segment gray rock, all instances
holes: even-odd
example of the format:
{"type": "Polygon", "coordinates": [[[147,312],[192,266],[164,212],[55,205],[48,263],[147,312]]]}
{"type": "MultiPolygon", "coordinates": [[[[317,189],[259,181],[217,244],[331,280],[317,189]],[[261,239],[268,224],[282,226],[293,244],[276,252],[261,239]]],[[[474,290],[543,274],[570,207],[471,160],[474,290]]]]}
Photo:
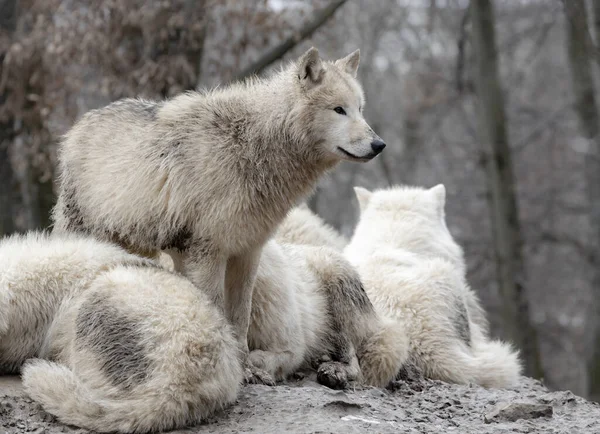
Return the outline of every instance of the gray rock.
{"type": "Polygon", "coordinates": [[[543,417],[552,417],[553,413],[553,407],[548,404],[542,404],[527,402],[501,402],[495,406],[492,410],[484,415],[484,420],[487,424],[494,422],[515,422],[519,420],[528,420],[543,417]]]}

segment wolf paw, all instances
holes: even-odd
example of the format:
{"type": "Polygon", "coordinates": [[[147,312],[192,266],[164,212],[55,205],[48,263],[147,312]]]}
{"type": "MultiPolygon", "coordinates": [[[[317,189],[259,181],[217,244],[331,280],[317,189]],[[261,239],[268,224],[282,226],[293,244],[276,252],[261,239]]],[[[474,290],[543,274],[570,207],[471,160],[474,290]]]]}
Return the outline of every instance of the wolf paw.
{"type": "Polygon", "coordinates": [[[247,362],[244,367],[244,384],[262,384],[270,386],[274,386],[276,384],[272,376],[267,372],[247,362]]]}
{"type": "Polygon", "coordinates": [[[405,363],[400,370],[397,375],[396,380],[407,382],[418,382],[423,380],[424,376],[422,369],[414,363],[405,363]]]}
{"type": "Polygon", "coordinates": [[[339,362],[327,362],[320,365],[317,371],[317,381],[321,384],[333,389],[344,389],[348,387],[350,379],[348,373],[348,366],[339,362]]]}

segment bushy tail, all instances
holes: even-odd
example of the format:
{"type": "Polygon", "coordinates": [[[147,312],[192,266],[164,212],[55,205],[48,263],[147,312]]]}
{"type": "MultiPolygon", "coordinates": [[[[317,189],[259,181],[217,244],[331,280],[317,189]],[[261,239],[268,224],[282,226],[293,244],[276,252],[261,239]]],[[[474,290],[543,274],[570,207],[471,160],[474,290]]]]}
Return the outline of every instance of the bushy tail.
{"type": "Polygon", "coordinates": [[[475,360],[476,370],[474,374],[476,383],[485,387],[496,388],[502,388],[511,387],[517,385],[522,371],[521,363],[517,352],[509,344],[499,341],[482,340],[473,342],[472,347],[472,353],[475,360]]]}
{"type": "Polygon", "coordinates": [[[382,319],[379,328],[368,338],[366,342],[359,351],[358,357],[361,368],[364,383],[370,385],[381,387],[385,386],[396,377],[401,368],[407,360],[409,356],[409,342],[408,337],[401,323],[393,320],[382,319]]]}
{"type": "Polygon", "coordinates": [[[432,378],[459,384],[475,383],[487,388],[505,388],[515,386],[518,382],[521,372],[521,365],[517,353],[508,344],[498,341],[486,340],[472,340],[471,345],[468,347],[461,343],[451,343],[446,351],[438,352],[425,368],[426,374],[432,378]]]}
{"type": "MultiPolygon", "coordinates": [[[[64,365],[39,359],[33,359],[26,363],[22,372],[23,385],[30,397],[40,403],[47,412],[56,416],[61,422],[102,432],[143,433],[153,431],[160,431],[184,426],[190,422],[190,409],[185,401],[173,402],[152,394],[135,397],[114,398],[120,392],[114,388],[108,395],[105,390],[88,388],[75,373],[64,365]]],[[[206,403],[206,413],[210,413],[219,407],[218,403],[206,403]]],[[[237,394],[237,385],[232,385],[232,402],[237,394]]]]}

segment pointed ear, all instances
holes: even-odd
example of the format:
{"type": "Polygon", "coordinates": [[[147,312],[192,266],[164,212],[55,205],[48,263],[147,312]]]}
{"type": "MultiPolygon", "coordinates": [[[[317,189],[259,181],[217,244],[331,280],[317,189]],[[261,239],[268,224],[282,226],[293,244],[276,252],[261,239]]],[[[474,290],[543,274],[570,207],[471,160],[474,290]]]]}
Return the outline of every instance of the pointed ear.
{"type": "Polygon", "coordinates": [[[316,48],[312,47],[300,57],[297,63],[297,74],[303,86],[307,88],[311,88],[320,83],[324,72],[323,63],[320,57],[319,52],[316,48]]]}
{"type": "Polygon", "coordinates": [[[357,49],[346,57],[339,59],[335,62],[336,66],[337,66],[355,78],[356,78],[359,65],[360,61],[360,51],[361,50],[357,49]]]}
{"type": "Polygon", "coordinates": [[[445,204],[446,200],[446,190],[444,184],[438,184],[429,190],[435,199],[437,209],[440,215],[444,215],[445,204]]]}
{"type": "Polygon", "coordinates": [[[372,192],[371,192],[365,188],[359,186],[355,186],[354,189],[357,199],[358,199],[360,211],[363,212],[367,207],[369,202],[372,195],[372,192]]]}

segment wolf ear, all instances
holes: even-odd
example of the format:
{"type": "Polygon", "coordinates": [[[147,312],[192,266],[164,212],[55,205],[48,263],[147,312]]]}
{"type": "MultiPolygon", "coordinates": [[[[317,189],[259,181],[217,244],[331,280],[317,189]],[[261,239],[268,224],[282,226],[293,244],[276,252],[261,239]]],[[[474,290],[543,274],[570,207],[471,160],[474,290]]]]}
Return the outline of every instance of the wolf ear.
{"type": "Polygon", "coordinates": [[[360,211],[363,212],[367,207],[369,202],[372,195],[372,192],[371,192],[365,188],[359,186],[355,186],[354,189],[359,205],[360,211]]]}
{"type": "Polygon", "coordinates": [[[299,58],[298,63],[298,69],[297,73],[301,83],[307,88],[311,88],[320,83],[324,72],[323,63],[320,57],[318,49],[312,47],[299,58]]]}
{"type": "Polygon", "coordinates": [[[445,207],[446,197],[446,190],[444,184],[438,184],[429,190],[435,199],[436,207],[439,214],[443,216],[445,207]]]}
{"type": "Polygon", "coordinates": [[[353,77],[356,78],[359,65],[360,61],[360,50],[358,49],[345,57],[337,60],[335,63],[337,66],[349,74],[353,77]]]}

